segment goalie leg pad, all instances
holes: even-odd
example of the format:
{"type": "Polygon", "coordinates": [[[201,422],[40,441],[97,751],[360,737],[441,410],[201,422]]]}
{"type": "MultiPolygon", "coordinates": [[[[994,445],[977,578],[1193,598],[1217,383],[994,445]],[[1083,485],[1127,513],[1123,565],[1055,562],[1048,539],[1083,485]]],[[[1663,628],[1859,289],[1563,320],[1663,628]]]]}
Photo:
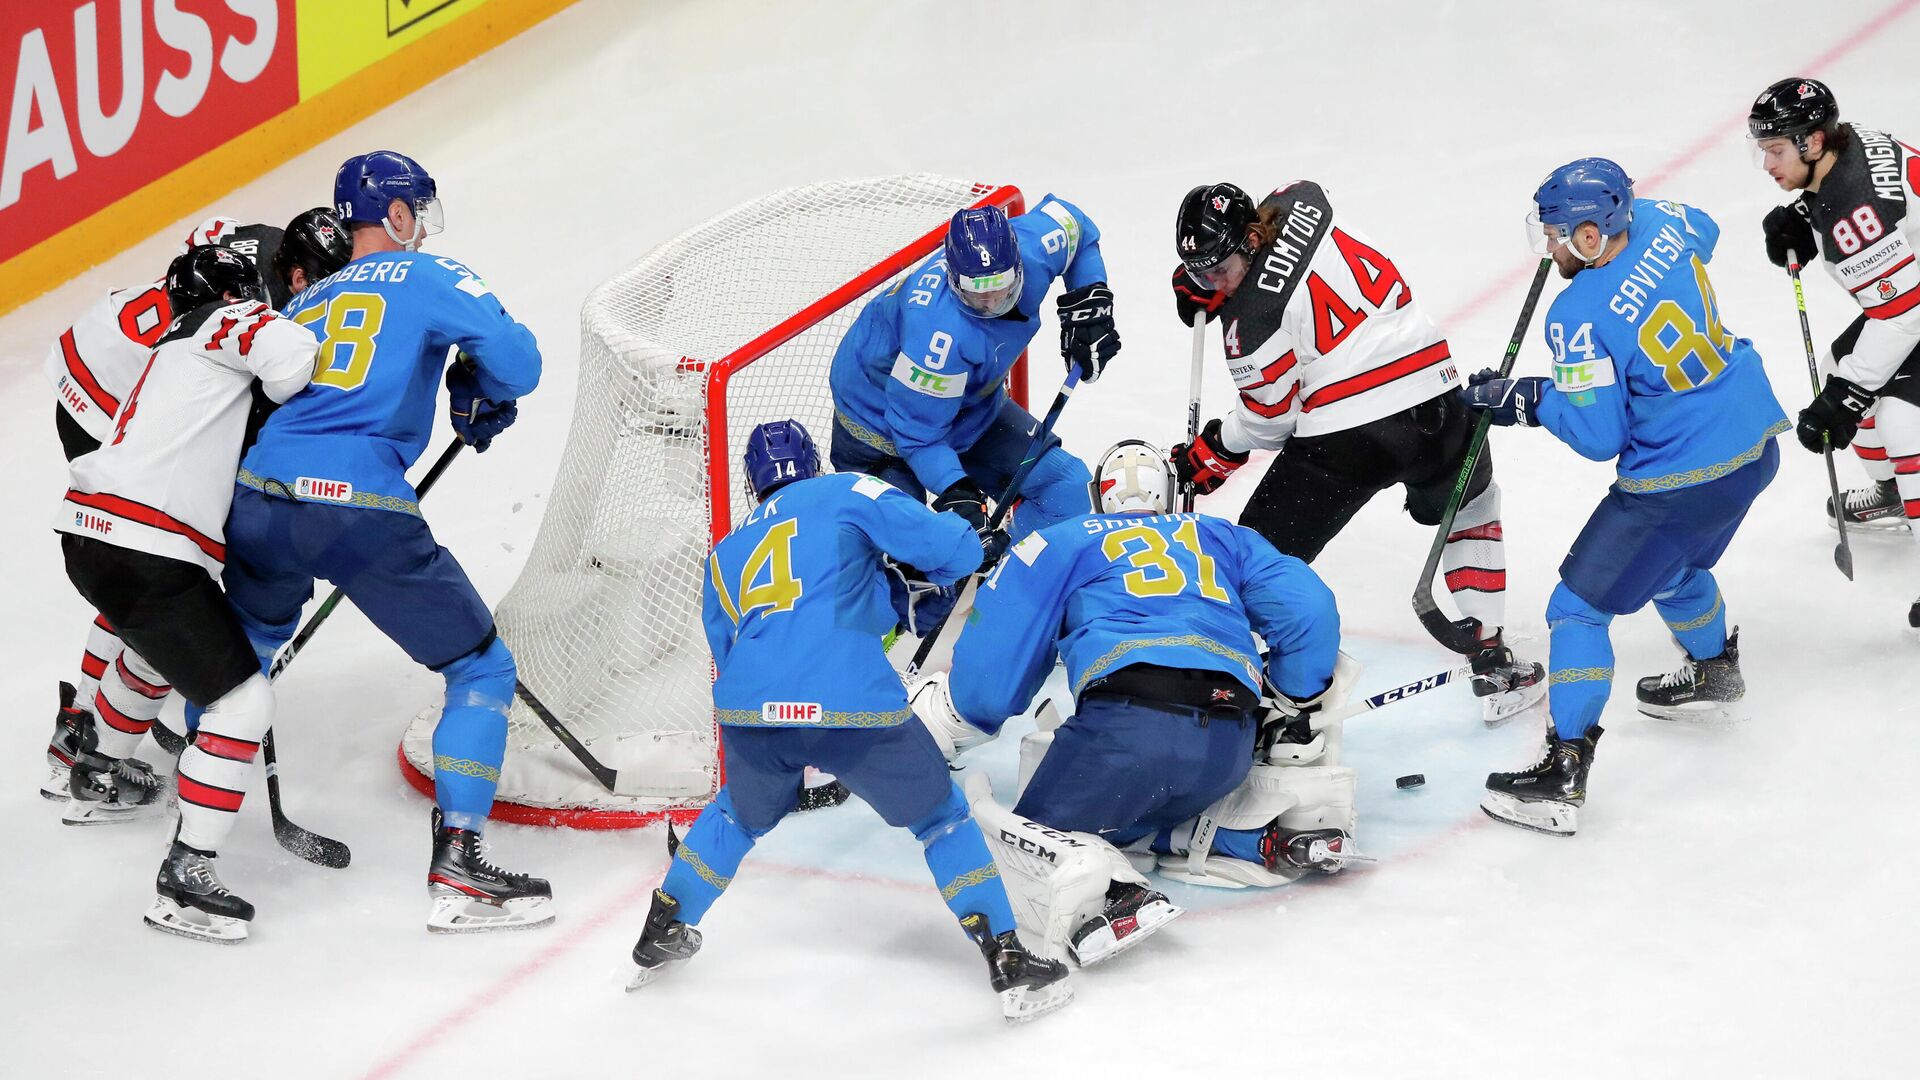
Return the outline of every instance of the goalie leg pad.
{"type": "Polygon", "coordinates": [[[941,671],[931,675],[913,689],[910,700],[910,709],[933,738],[946,760],[950,762],[960,753],[991,740],[995,735],[973,725],[961,717],[952,699],[948,683],[949,672],[941,671]]]}
{"type": "Polygon", "coordinates": [[[1261,862],[1213,851],[1218,833],[1223,829],[1257,839],[1258,831],[1277,820],[1282,828],[1294,831],[1333,828],[1351,835],[1355,826],[1354,801],[1357,773],[1351,768],[1334,766],[1304,767],[1256,765],[1242,785],[1201,816],[1185,849],[1160,857],[1162,875],[1192,884],[1226,888],[1283,885],[1301,876],[1297,870],[1267,870],[1261,862]]]}

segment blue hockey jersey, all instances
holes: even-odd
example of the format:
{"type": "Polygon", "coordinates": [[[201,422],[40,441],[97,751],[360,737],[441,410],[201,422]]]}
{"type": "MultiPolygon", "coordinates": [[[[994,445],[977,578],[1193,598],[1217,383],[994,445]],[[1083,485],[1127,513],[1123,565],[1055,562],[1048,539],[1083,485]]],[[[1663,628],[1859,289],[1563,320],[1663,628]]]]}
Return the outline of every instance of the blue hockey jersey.
{"type": "Polygon", "coordinates": [[[886,659],[881,638],[897,623],[880,560],[883,553],[922,570],[930,580],[947,585],[978,568],[982,555],[978,536],[964,519],[950,513],[937,513],[879,478],[845,473],[813,477],[777,488],[717,545],[709,557],[703,593],[703,624],[718,673],[712,692],[720,724],[787,727],[889,727],[909,716],[902,680],[886,659]]]}
{"type": "Polygon", "coordinates": [[[366,255],[302,292],[289,306],[291,317],[311,329],[321,341],[312,384],[273,413],[241,465],[239,483],[295,498],[417,513],[415,494],[403,475],[424,450],[435,419],[435,404],[451,348],[459,349],[474,360],[484,395],[493,400],[518,399],[536,388],[542,360],[532,332],[508,315],[485,283],[459,262],[416,251],[366,255]]]}
{"type": "Polygon", "coordinates": [[[1339,619],[1331,591],[1303,561],[1281,554],[1255,531],[1197,512],[1156,515],[1135,513],[1091,516],[1046,527],[1015,546],[977,596],[973,616],[957,647],[949,685],[955,705],[965,719],[990,733],[1026,709],[1061,654],[1076,698],[1091,682],[1129,665],[1147,663],[1171,668],[1225,672],[1258,694],[1262,672],[1254,635],[1267,642],[1267,672],[1279,690],[1298,701],[1320,695],[1330,683],[1339,647],[1339,619]]]}
{"type": "Polygon", "coordinates": [[[971,315],[949,286],[944,255],[937,254],[908,272],[901,282],[869,303],[838,346],[829,376],[838,422],[852,436],[880,451],[904,459],[922,485],[937,494],[965,476],[957,454],[975,445],[998,411],[1008,372],[1040,328],[1043,302],[1054,280],[1063,277],[1069,290],[1107,279],[1096,226],[1077,208],[1049,194],[1033,210],[1010,220],[1019,244],[1024,283],[1015,308],[996,320],[971,315]]]}
{"type": "Polygon", "coordinates": [[[1542,396],[1537,414],[1542,424],[1584,456],[1599,461],[1618,458],[1618,488],[1631,494],[1670,490],[1712,481],[1760,457],[1766,441],[1789,427],[1750,339],[1738,338],[1724,325],[1704,264],[1711,259],[1720,229],[1705,212],[1670,202],[1637,198],[1626,247],[1605,266],[1581,270],[1552,304],[1544,331],[1553,355],[1553,387],[1542,396]]]}

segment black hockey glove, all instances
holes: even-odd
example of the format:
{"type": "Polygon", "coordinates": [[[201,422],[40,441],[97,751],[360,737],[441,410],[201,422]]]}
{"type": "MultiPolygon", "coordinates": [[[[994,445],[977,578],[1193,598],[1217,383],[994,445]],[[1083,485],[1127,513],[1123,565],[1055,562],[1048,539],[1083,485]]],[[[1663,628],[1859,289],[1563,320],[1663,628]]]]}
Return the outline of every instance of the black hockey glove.
{"type": "Polygon", "coordinates": [[[1196,282],[1188,272],[1184,264],[1175,266],[1172,282],[1178,316],[1183,324],[1192,325],[1196,314],[1203,313],[1208,321],[1212,320],[1226,301],[1227,297],[1196,282]]]}
{"type": "Polygon", "coordinates": [[[1787,205],[1773,208],[1762,220],[1767,257],[1776,265],[1783,268],[1788,265],[1790,253],[1797,256],[1801,264],[1818,256],[1819,252],[1804,203],[1797,199],[1787,205]]]}
{"type": "Polygon", "coordinates": [[[1064,293],[1057,302],[1061,333],[1061,353],[1069,368],[1078,368],[1083,382],[1096,382],[1108,360],[1118,352],[1121,345],[1113,322],[1113,297],[1105,281],[1095,283],[1064,293]]]}
{"type": "Polygon", "coordinates": [[[1829,375],[1823,390],[1798,416],[1796,435],[1800,443],[1811,452],[1821,453],[1829,446],[1835,449],[1844,449],[1850,444],[1864,415],[1874,404],[1876,397],[1874,393],[1836,375],[1829,375]]]}
{"type": "Polygon", "coordinates": [[[1005,555],[1012,545],[1009,532],[1004,528],[980,533],[983,558],[979,572],[984,573],[991,570],[1005,555]]]}
{"type": "Polygon", "coordinates": [[[942,492],[934,501],[933,508],[936,512],[951,512],[966,520],[977,532],[985,532],[987,520],[984,494],[978,485],[970,479],[964,478],[942,492]]]}
{"type": "Polygon", "coordinates": [[[1223,446],[1221,433],[1222,421],[1216,418],[1208,422],[1193,443],[1176,444],[1170,453],[1170,463],[1179,482],[1192,487],[1197,494],[1210,494],[1224,483],[1230,475],[1249,460],[1249,454],[1232,452],[1223,446]]]}
{"type": "Polygon", "coordinates": [[[446,379],[449,395],[449,416],[456,435],[480,453],[489,448],[492,440],[513,424],[517,418],[517,401],[493,402],[483,398],[477,376],[469,364],[462,361],[448,368],[446,379]]]}
{"type": "Polygon", "coordinates": [[[1518,424],[1526,426],[1539,426],[1537,407],[1550,381],[1542,377],[1524,377],[1516,379],[1502,379],[1493,369],[1485,369],[1469,378],[1469,382],[1458,391],[1462,400],[1470,409],[1489,413],[1492,424],[1503,426],[1518,424]]]}

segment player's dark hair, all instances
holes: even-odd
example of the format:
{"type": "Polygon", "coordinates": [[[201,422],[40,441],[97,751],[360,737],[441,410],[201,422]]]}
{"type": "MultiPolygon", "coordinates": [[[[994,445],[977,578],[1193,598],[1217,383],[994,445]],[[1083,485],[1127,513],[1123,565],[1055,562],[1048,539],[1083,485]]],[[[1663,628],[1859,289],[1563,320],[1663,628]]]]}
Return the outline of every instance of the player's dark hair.
{"type": "Polygon", "coordinates": [[[1262,205],[1257,209],[1255,220],[1247,227],[1252,239],[1251,247],[1256,251],[1269,245],[1279,233],[1283,216],[1283,208],[1278,205],[1262,205]]]}

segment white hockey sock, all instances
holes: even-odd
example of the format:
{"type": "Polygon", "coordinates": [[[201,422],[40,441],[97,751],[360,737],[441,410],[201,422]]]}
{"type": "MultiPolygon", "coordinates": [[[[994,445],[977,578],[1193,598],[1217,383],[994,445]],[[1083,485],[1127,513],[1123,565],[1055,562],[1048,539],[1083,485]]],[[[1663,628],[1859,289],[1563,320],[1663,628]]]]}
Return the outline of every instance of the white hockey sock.
{"type": "Polygon", "coordinates": [[[1480,621],[1482,640],[1490,640],[1499,633],[1504,623],[1504,603],[1506,575],[1498,482],[1490,481],[1482,493],[1464,504],[1458,511],[1442,554],[1442,562],[1446,584],[1462,614],[1480,621]]]}
{"type": "Polygon", "coordinates": [[[91,626],[81,664],[81,674],[76,684],[75,707],[91,712],[95,708],[94,699],[99,690],[102,678],[107,669],[118,657],[123,647],[117,633],[103,616],[96,615],[91,626]]]}
{"type": "MultiPolygon", "coordinates": [[[[1889,459],[1890,452],[1887,443],[1889,433],[1880,422],[1889,412],[1898,413],[1900,405],[1913,412],[1914,407],[1896,399],[1884,399],[1875,405],[1861,423],[1851,444],[1852,450],[1870,479],[1877,484],[1895,479],[1895,466],[1889,459]],[[1897,407],[1892,410],[1881,407],[1890,401],[1897,407]]],[[[1891,426],[1897,429],[1903,425],[1897,415],[1891,426]]]]}
{"type": "Polygon", "coordinates": [[[112,759],[126,758],[134,753],[143,737],[152,726],[171,687],[136,652],[123,647],[106,668],[93,699],[93,709],[98,740],[97,752],[112,759]]]}
{"type": "Polygon", "coordinates": [[[1884,464],[1890,471],[1896,483],[1908,517],[1920,519],[1920,407],[1896,398],[1885,398],[1877,404],[1875,411],[1877,417],[1876,434],[1883,440],[1884,464]]]}
{"type": "Polygon", "coordinates": [[[227,837],[242,802],[260,742],[273,720],[273,695],[264,675],[256,674],[205,709],[195,739],[179,759],[177,785],[181,815],[180,842],[204,851],[217,851],[227,837]]]}

